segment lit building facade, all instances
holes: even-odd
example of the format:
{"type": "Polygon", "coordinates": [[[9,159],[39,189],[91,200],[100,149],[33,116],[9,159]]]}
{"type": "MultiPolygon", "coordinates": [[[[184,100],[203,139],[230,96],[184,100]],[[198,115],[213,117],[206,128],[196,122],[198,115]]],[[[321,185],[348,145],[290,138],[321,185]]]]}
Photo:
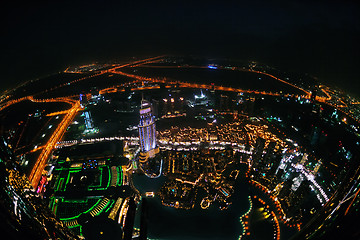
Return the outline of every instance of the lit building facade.
{"type": "Polygon", "coordinates": [[[139,131],[140,149],[142,153],[147,153],[148,157],[153,157],[156,153],[157,146],[156,141],[156,134],[155,117],[153,114],[151,103],[145,100],[142,100],[141,104],[140,113],[140,122],[138,128],[139,131]]]}

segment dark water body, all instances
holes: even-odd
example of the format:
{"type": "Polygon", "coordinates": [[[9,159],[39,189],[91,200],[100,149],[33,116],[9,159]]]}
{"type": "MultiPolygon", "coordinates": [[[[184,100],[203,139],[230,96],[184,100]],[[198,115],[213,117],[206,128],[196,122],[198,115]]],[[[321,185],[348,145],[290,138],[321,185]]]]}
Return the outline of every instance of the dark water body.
{"type": "MultiPolygon", "coordinates": [[[[249,186],[246,180],[240,177],[235,184],[235,192],[232,197],[233,204],[226,210],[221,211],[215,203],[209,209],[205,210],[201,209],[199,204],[204,194],[199,191],[195,208],[191,210],[185,210],[172,208],[163,206],[159,198],[148,198],[148,238],[153,239],[215,239],[237,239],[242,232],[242,227],[239,221],[240,216],[246,212],[250,205],[248,198],[249,194],[249,186]]],[[[157,179],[150,179],[143,175],[134,175],[133,180],[134,184],[142,193],[148,191],[158,191],[164,182],[166,177],[161,177],[157,179]]],[[[139,220],[140,216],[137,216],[136,227],[139,227],[139,220]]]]}
{"type": "Polygon", "coordinates": [[[132,177],[133,182],[136,188],[143,194],[146,192],[151,192],[149,191],[155,192],[159,191],[159,190],[165,182],[166,181],[166,177],[164,176],[163,175],[158,178],[154,178],[154,179],[148,177],[142,174],[143,175],[138,174],[134,174],[132,177]]]}

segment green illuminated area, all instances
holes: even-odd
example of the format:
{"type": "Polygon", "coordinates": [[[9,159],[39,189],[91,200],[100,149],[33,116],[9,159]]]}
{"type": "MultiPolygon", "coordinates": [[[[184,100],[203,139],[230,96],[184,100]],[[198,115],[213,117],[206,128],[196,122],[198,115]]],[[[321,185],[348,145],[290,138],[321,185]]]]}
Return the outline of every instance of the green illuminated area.
{"type": "Polygon", "coordinates": [[[82,225],[79,223],[81,216],[94,217],[104,214],[109,214],[115,203],[116,199],[112,197],[114,189],[122,185],[122,179],[123,175],[121,166],[117,164],[116,157],[107,155],[105,156],[98,155],[97,157],[77,156],[68,154],[68,149],[58,151],[58,162],[53,172],[53,176],[50,183],[54,191],[50,199],[49,207],[64,224],[66,226],[73,230],[75,234],[82,235],[82,225]]]}

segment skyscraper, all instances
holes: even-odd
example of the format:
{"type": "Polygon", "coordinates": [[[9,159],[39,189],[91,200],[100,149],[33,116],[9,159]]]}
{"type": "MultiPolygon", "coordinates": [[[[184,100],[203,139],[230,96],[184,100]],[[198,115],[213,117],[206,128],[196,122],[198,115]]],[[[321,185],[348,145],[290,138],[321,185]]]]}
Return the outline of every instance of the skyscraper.
{"type": "Polygon", "coordinates": [[[146,161],[147,158],[151,158],[159,151],[157,147],[156,140],[155,115],[154,117],[151,103],[145,100],[141,100],[140,117],[140,122],[138,127],[139,131],[140,148],[142,157],[139,161],[146,161]],[[144,158],[146,154],[146,159],[144,159],[144,158]]]}

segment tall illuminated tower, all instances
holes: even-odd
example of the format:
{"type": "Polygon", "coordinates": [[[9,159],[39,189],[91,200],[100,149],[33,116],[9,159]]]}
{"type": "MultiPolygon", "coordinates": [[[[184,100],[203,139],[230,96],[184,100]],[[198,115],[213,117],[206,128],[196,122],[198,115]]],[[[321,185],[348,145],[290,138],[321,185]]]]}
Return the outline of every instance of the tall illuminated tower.
{"type": "Polygon", "coordinates": [[[160,150],[157,148],[156,139],[155,116],[154,117],[151,103],[145,100],[141,100],[140,115],[140,122],[138,127],[139,131],[140,148],[142,155],[140,159],[140,161],[145,161],[148,159],[146,158],[151,158],[160,150]]]}

